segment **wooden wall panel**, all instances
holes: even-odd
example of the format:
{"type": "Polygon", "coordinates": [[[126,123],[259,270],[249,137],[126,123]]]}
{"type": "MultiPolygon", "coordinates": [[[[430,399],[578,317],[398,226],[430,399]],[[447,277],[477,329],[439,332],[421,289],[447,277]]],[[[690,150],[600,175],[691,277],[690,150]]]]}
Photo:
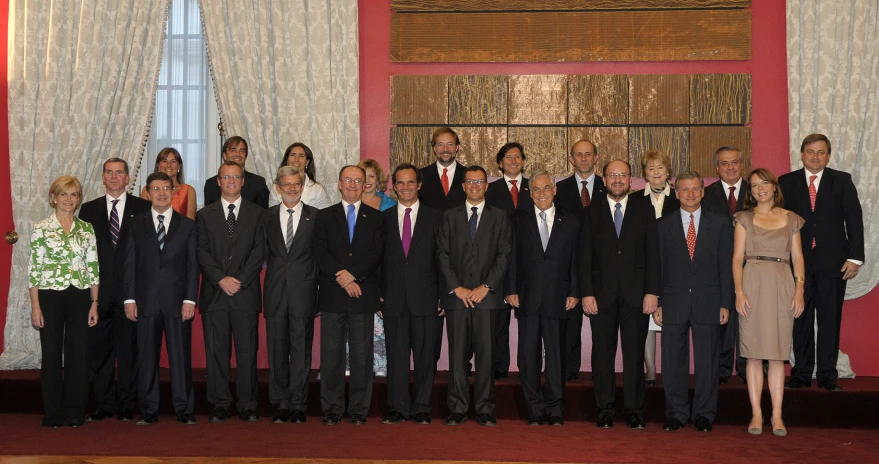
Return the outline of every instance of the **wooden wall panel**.
{"type": "Polygon", "coordinates": [[[450,124],[471,124],[475,125],[494,124],[507,124],[508,94],[508,76],[492,75],[476,75],[474,76],[450,76],[449,81],[449,118],[450,124]]]}
{"type": "Polygon", "coordinates": [[[673,175],[688,169],[689,146],[688,127],[632,127],[629,131],[629,161],[632,166],[632,177],[642,177],[641,160],[643,153],[649,150],[658,150],[667,154],[671,160],[673,175]]]}
{"type": "Polygon", "coordinates": [[[689,120],[689,76],[684,74],[678,75],[629,75],[629,124],[687,124],[689,120]]]}
{"type": "Polygon", "coordinates": [[[620,125],[627,124],[628,118],[629,83],[626,75],[573,75],[568,78],[568,124],[577,125],[620,125]]]}
{"type": "Polygon", "coordinates": [[[519,143],[523,145],[527,157],[525,164],[527,170],[526,174],[538,170],[545,170],[553,176],[563,176],[567,171],[567,161],[566,154],[568,149],[566,139],[566,128],[562,127],[510,127],[508,131],[508,139],[519,143]]]}
{"type": "Polygon", "coordinates": [[[751,76],[747,74],[704,74],[692,76],[690,90],[690,124],[749,124],[751,120],[751,76]]]}
{"type": "Polygon", "coordinates": [[[751,128],[740,126],[723,126],[703,127],[694,126],[689,129],[690,147],[690,160],[689,169],[697,171],[704,177],[718,177],[714,165],[714,154],[717,149],[724,146],[734,147],[742,151],[744,159],[744,172],[751,170],[751,128]]]}
{"type": "Polygon", "coordinates": [[[567,105],[568,95],[567,76],[561,75],[521,75],[509,77],[509,125],[516,125],[556,125],[565,124],[567,117],[567,105]]]}
{"type": "Polygon", "coordinates": [[[448,77],[439,75],[420,75],[416,76],[391,76],[391,124],[429,124],[440,125],[448,123],[449,96],[448,91],[448,77]]]}
{"type": "Polygon", "coordinates": [[[751,58],[751,11],[746,9],[723,9],[719,10],[682,10],[570,12],[452,13],[416,13],[391,15],[391,32],[390,53],[392,62],[527,62],[598,61],[662,61],[747,60],[751,58]],[[570,31],[589,31],[589,34],[570,34],[570,31]],[[443,34],[437,34],[437,25],[442,25],[443,34]]]}
{"type": "MultiPolygon", "coordinates": [[[[568,142],[565,156],[568,156],[570,148],[577,140],[584,138],[592,142],[597,147],[599,159],[596,169],[600,172],[604,164],[611,160],[616,159],[629,160],[629,138],[628,136],[630,128],[626,127],[572,127],[568,129],[568,142]]],[[[570,173],[571,168],[570,164],[567,168],[570,173]]]]}
{"type": "Polygon", "coordinates": [[[721,7],[726,8],[742,8],[750,6],[751,0],[543,0],[539,1],[531,0],[391,0],[391,10],[398,12],[433,12],[456,11],[566,11],[638,9],[704,9],[721,7]]]}
{"type": "Polygon", "coordinates": [[[507,142],[507,129],[503,127],[453,127],[461,142],[457,160],[465,166],[477,164],[483,167],[487,172],[489,176],[498,176],[496,157],[498,149],[507,142]]]}
{"type": "Polygon", "coordinates": [[[390,173],[394,170],[398,164],[408,162],[420,167],[427,165],[435,160],[430,144],[430,139],[434,129],[430,127],[392,127],[390,131],[390,153],[389,159],[390,173]]]}

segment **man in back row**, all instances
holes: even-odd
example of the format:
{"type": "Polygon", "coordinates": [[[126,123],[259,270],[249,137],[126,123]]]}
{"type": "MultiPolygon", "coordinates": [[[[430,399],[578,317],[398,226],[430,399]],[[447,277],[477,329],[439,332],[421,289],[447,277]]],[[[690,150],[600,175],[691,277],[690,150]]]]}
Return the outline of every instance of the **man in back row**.
{"type": "MultiPolygon", "coordinates": [[[[264,209],[268,208],[269,192],[265,180],[262,176],[245,170],[245,166],[249,152],[247,141],[239,136],[233,136],[226,140],[222,149],[222,157],[224,162],[229,161],[236,163],[244,170],[244,176],[247,180],[242,188],[241,195],[244,199],[253,203],[264,209]]],[[[221,195],[217,175],[205,180],[204,191],[204,206],[220,200],[221,195]]]]}

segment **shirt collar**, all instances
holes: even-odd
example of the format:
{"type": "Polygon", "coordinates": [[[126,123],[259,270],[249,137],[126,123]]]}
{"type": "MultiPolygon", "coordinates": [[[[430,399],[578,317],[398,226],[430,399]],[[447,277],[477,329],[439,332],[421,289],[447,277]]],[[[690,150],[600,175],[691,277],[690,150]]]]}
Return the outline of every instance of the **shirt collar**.
{"type": "MultiPolygon", "coordinates": [[[[683,223],[689,223],[690,219],[690,213],[681,208],[680,212],[683,223]]],[[[698,209],[692,213],[696,222],[700,221],[702,208],[701,205],[698,209]]]]}
{"type": "Polygon", "coordinates": [[[509,184],[511,180],[513,180],[517,181],[517,186],[521,186],[522,185],[523,175],[520,173],[517,177],[513,178],[508,177],[505,173],[503,176],[503,180],[504,178],[505,183],[509,184]]]}
{"type": "Polygon", "coordinates": [[[743,178],[740,177],[738,181],[734,184],[728,184],[724,181],[721,178],[722,185],[724,186],[724,190],[728,195],[729,189],[730,187],[734,187],[736,188],[735,192],[740,192],[743,181],[743,178]]]}
{"type": "Polygon", "coordinates": [[[118,200],[121,202],[125,202],[127,194],[124,190],[121,195],[117,198],[113,198],[109,193],[105,194],[106,199],[108,204],[112,204],[112,202],[118,200]]]}
{"type": "Polygon", "coordinates": [[[817,176],[815,183],[820,183],[821,180],[823,175],[824,169],[823,169],[817,173],[812,174],[809,170],[804,168],[804,171],[807,184],[807,186],[810,181],[810,177],[814,175],[815,176],[817,176]]]}
{"type": "Polygon", "coordinates": [[[167,225],[170,221],[170,219],[173,213],[173,208],[169,208],[165,212],[161,213],[158,212],[153,208],[150,209],[152,217],[154,223],[158,221],[158,215],[161,214],[164,216],[164,224],[167,225]]]}
{"type": "Polygon", "coordinates": [[[240,209],[242,197],[239,194],[239,196],[235,201],[231,203],[226,200],[224,199],[226,198],[221,197],[221,201],[223,208],[224,211],[227,211],[230,204],[235,205],[235,214],[237,218],[237,211],[240,211],[240,209]]]}
{"type": "Polygon", "coordinates": [[[584,179],[576,171],[574,174],[575,178],[577,181],[578,186],[582,184],[582,181],[587,181],[587,186],[591,186],[594,185],[594,180],[596,175],[594,171],[593,172],[589,177],[588,177],[584,179]]]}
{"type": "Polygon", "coordinates": [[[417,214],[418,209],[420,204],[420,201],[416,200],[412,205],[407,207],[401,203],[397,202],[398,215],[405,215],[405,212],[406,208],[411,208],[411,214],[417,214]]]}

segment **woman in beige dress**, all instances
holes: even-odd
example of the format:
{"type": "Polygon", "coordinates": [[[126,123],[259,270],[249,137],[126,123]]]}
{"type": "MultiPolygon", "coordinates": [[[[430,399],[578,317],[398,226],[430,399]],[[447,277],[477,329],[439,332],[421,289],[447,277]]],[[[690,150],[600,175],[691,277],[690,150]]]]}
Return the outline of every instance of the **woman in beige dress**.
{"type": "Polygon", "coordinates": [[[792,338],[793,319],[801,315],[804,308],[804,267],[800,231],[805,221],[797,215],[782,208],[784,201],[775,176],[765,167],[753,170],[748,179],[751,191],[745,202],[745,210],[737,213],[734,240],[733,273],[736,296],[736,310],[739,315],[740,349],[742,357],[747,359],[747,382],[752,412],[748,432],[754,435],[762,434],[764,420],[760,404],[763,387],[762,361],[768,360],[768,380],[772,406],[771,425],[773,434],[784,437],[787,433],[782,417],[782,406],[784,386],[784,362],[789,361],[792,338]],[[793,261],[793,277],[790,266],[793,261]]]}

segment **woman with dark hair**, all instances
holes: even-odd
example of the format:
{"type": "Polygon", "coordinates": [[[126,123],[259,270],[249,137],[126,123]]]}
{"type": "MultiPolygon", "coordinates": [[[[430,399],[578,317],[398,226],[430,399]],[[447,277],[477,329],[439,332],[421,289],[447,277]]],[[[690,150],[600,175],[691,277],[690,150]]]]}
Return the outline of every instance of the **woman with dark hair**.
{"type": "Polygon", "coordinates": [[[773,435],[785,436],[787,432],[782,416],[782,407],[785,375],[784,362],[789,361],[792,341],[793,319],[799,317],[804,309],[804,279],[805,273],[800,233],[804,220],[793,212],[783,209],[784,199],[775,177],[768,169],[758,168],[749,175],[750,193],[745,202],[745,209],[734,216],[736,221],[734,241],[733,272],[739,327],[741,356],[747,359],[746,377],[752,412],[748,432],[754,436],[762,433],[764,420],[761,408],[761,399],[763,387],[763,359],[768,361],[768,380],[772,406],[771,424],[773,435]],[[793,277],[791,273],[791,261],[793,265],[793,277]]]}
{"type": "MultiPolygon", "coordinates": [[[[196,193],[193,187],[184,183],[183,162],[182,157],[178,151],[172,147],[166,147],[161,150],[157,156],[153,172],[163,172],[171,178],[173,191],[171,206],[173,210],[191,219],[195,220],[196,210],[196,193]]],[[[149,201],[146,185],[141,192],[140,197],[149,201]]]]}
{"type": "Polygon", "coordinates": [[[297,142],[290,145],[286,150],[281,161],[280,166],[292,166],[305,173],[307,178],[303,187],[301,201],[310,206],[320,209],[326,208],[331,205],[328,195],[324,186],[316,181],[315,176],[315,166],[313,153],[310,148],[303,143],[297,142]]]}

